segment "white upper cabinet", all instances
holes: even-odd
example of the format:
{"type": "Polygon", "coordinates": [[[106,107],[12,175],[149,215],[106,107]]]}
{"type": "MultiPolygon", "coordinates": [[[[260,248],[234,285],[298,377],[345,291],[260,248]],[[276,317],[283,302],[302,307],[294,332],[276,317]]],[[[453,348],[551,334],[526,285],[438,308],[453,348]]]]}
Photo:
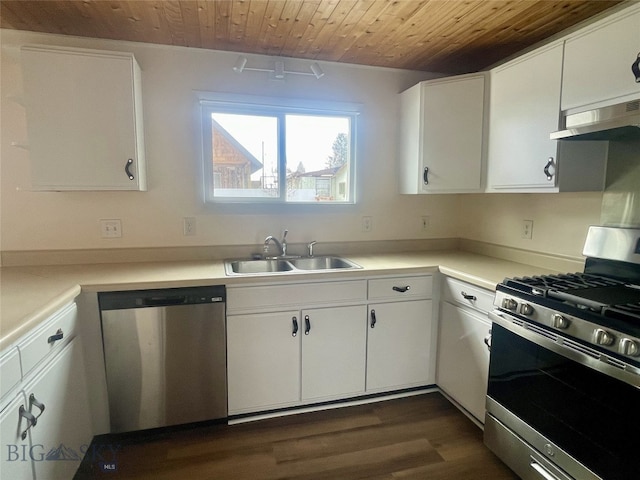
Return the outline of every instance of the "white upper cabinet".
{"type": "Polygon", "coordinates": [[[479,192],[482,188],[484,102],[485,98],[485,74],[473,74],[422,82],[400,94],[400,192],[406,194],[479,192]]]}
{"type": "Polygon", "coordinates": [[[33,190],[146,190],[142,117],[140,69],[132,54],[125,53],[37,46],[23,46],[21,52],[32,182],[33,190]]]}
{"type": "Polygon", "coordinates": [[[549,48],[538,50],[491,71],[490,115],[488,161],[488,189],[554,189],[556,185],[555,179],[558,142],[549,138],[549,134],[558,129],[562,60],[562,44],[557,43],[549,48]]]}
{"type": "Polygon", "coordinates": [[[562,43],[555,43],[491,70],[491,81],[487,184],[487,190],[495,192],[549,192],[572,191],[601,191],[604,186],[607,150],[607,142],[562,142],[550,139],[550,133],[556,131],[559,127],[563,47],[562,43]]]}
{"type": "Polygon", "coordinates": [[[640,97],[640,83],[637,83],[631,65],[638,60],[640,55],[640,4],[636,4],[585,29],[578,34],[567,39],[565,45],[564,65],[562,87],[562,110],[579,109],[586,106],[596,107],[623,102],[640,97]]]}

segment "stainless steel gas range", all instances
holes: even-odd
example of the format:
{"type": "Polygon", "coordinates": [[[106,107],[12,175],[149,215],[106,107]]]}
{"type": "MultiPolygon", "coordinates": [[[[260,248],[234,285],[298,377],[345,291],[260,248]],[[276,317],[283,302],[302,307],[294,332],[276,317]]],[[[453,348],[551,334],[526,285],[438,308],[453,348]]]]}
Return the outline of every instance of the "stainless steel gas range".
{"type": "Polygon", "coordinates": [[[587,256],[583,273],[505,279],[496,289],[495,310],[489,314],[492,321],[491,350],[484,442],[524,480],[637,480],[640,476],[640,228],[590,227],[583,253],[587,256]]]}

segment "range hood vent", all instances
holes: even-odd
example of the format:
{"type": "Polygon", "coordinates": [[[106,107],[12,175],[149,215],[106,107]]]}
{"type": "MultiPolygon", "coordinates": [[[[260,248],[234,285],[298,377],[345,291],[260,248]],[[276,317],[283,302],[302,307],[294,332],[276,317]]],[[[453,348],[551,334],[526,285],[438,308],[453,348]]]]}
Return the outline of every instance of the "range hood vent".
{"type": "Polygon", "coordinates": [[[575,140],[617,140],[640,139],[640,99],[636,100],[569,115],[563,116],[564,129],[550,134],[550,139],[575,140]]]}

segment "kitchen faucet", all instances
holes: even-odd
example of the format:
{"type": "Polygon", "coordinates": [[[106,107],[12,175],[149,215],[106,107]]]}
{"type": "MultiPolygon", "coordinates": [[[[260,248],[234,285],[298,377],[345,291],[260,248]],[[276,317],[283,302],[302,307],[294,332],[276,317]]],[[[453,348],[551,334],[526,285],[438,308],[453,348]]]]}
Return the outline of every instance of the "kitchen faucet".
{"type": "Polygon", "coordinates": [[[269,246],[270,242],[274,242],[280,251],[279,256],[284,257],[286,256],[287,246],[286,237],[289,231],[285,229],[283,233],[282,241],[278,241],[275,237],[271,235],[267,236],[264,242],[263,251],[266,257],[269,251],[269,246]]]}

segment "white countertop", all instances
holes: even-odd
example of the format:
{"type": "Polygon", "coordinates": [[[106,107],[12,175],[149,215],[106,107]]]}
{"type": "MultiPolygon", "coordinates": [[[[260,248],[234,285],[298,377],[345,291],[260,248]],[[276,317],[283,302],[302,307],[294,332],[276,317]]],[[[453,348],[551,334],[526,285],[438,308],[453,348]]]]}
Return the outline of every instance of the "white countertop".
{"type": "Polygon", "coordinates": [[[157,262],[55,266],[0,267],[0,350],[6,348],[65,304],[70,302],[83,291],[107,291],[223,284],[229,285],[317,280],[343,278],[357,278],[363,276],[418,273],[438,270],[444,274],[476,285],[491,290],[506,277],[552,273],[554,270],[462,251],[424,251],[419,252],[361,255],[347,255],[349,259],[364,267],[357,270],[315,273],[291,273],[276,275],[244,276],[226,277],[222,260],[204,261],[157,262]]]}

